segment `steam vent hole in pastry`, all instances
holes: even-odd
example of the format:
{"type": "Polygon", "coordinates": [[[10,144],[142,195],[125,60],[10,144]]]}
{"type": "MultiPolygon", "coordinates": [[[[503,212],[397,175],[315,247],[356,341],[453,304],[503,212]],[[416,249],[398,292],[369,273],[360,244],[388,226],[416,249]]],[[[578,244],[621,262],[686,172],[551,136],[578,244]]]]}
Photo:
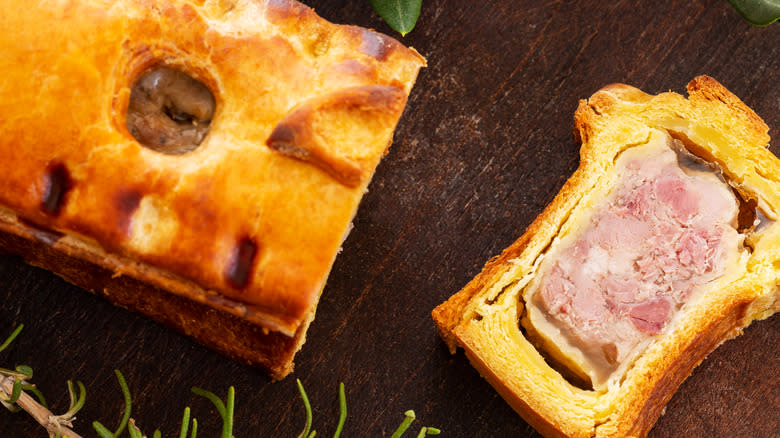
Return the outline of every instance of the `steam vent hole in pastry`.
{"type": "Polygon", "coordinates": [[[254,259],[257,252],[257,245],[251,238],[245,238],[240,240],[234,249],[231,261],[225,273],[226,278],[231,285],[236,288],[243,288],[248,284],[254,259]]]}
{"type": "Polygon", "coordinates": [[[45,178],[45,189],[41,203],[41,208],[48,214],[56,216],[60,212],[65,198],[72,185],[69,170],[61,163],[53,163],[47,168],[47,172],[45,178]]]}
{"type": "Polygon", "coordinates": [[[167,67],[158,67],[147,72],[138,79],[131,92],[126,121],[130,133],[144,146],[165,154],[180,155],[196,149],[207,135],[216,107],[215,98],[207,86],[183,72],[167,67]]]}
{"type": "Polygon", "coordinates": [[[721,281],[727,281],[739,269],[741,255],[750,250],[745,233],[752,231],[744,225],[746,217],[756,221],[755,203],[745,202],[716,172],[692,158],[677,140],[666,139],[627,149],[617,161],[611,190],[593,203],[593,210],[586,215],[573,216],[567,232],[549,251],[539,268],[539,274],[529,285],[524,295],[525,311],[521,324],[539,349],[557,369],[575,385],[599,390],[620,377],[651,340],[673,323],[675,314],[699,292],[721,281]]]}

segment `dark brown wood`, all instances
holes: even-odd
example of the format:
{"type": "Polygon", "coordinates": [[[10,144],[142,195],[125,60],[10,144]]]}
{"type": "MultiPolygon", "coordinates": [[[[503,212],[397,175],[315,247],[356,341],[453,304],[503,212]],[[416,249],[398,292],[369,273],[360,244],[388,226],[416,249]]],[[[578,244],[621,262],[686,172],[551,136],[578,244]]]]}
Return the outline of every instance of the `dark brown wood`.
{"type": "MultiPolygon", "coordinates": [[[[748,26],[725,1],[605,2],[589,0],[567,1],[445,0],[425,2],[417,29],[402,40],[426,56],[430,65],[420,75],[388,156],[382,162],[356,218],[355,227],[335,265],[293,376],[275,384],[257,370],[236,364],[152,322],[110,304],[12,256],[0,256],[0,332],[4,337],[18,322],[26,325],[21,337],[0,356],[0,366],[29,365],[54,411],[63,411],[67,402],[66,379],[78,379],[86,385],[89,399],[74,427],[84,435],[94,436],[90,423],[97,420],[113,428],[121,416],[122,398],[112,370],[118,367],[126,376],[134,396],[134,419],[149,435],[159,426],[165,436],[175,436],[185,406],[192,406],[202,437],[216,437],[221,426],[210,403],[188,392],[193,385],[225,395],[230,384],[237,388],[236,437],[296,437],[304,425],[304,411],[294,381],[301,378],[312,402],[318,436],[332,436],[338,417],[337,386],[344,381],[350,412],[343,436],[389,436],[409,408],[419,416],[408,436],[414,436],[422,425],[437,426],[449,437],[537,436],[472,369],[463,354],[450,355],[436,333],[429,312],[473,277],[488,259],[510,244],[551,199],[578,164],[578,148],[571,136],[572,118],[577,102],[608,83],[624,82],[654,93],[671,89],[682,92],[686,83],[699,73],[714,76],[764,118],[775,137],[780,139],[780,23],[764,28],[748,26]]],[[[721,346],[685,381],[652,431],[651,437],[774,437],[780,430],[780,316],[751,325],[742,336],[721,346]]],[[[372,11],[368,0],[307,0],[325,18],[393,33],[372,11]]],[[[45,432],[26,415],[0,412],[0,436],[45,436],[45,432]]],[[[780,140],[774,140],[773,151],[780,154],[780,140]]]]}

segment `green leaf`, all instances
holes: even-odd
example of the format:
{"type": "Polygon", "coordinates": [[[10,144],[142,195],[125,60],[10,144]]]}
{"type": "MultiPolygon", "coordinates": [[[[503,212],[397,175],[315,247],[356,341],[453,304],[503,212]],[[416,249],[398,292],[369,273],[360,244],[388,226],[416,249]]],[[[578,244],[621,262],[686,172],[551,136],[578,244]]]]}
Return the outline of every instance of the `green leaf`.
{"type": "Polygon", "coordinates": [[[780,18],[780,0],[729,0],[729,2],[745,20],[755,25],[764,26],[769,25],[780,18]]]}
{"type": "Polygon", "coordinates": [[[369,0],[372,6],[378,15],[384,19],[392,28],[404,36],[413,29],[420,15],[422,0],[369,0]]]}

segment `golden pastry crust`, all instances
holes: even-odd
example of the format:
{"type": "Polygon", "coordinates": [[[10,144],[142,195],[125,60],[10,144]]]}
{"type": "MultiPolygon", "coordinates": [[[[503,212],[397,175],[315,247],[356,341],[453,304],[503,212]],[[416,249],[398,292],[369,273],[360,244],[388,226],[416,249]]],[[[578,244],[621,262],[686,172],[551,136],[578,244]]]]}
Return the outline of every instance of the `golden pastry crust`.
{"type": "Polygon", "coordinates": [[[515,243],[486,264],[482,272],[460,291],[432,312],[439,331],[452,352],[462,346],[474,366],[524,419],[545,436],[586,437],[645,436],[680,383],[719,344],[739,334],[752,320],[764,318],[780,310],[778,264],[780,260],[780,226],[777,222],[780,204],[780,161],[765,148],[770,143],[766,124],[748,107],[714,79],[702,75],[688,84],[689,98],[670,92],[652,96],[628,85],[616,84],[605,87],[580,103],[575,115],[575,136],[582,144],[580,166],[550,204],[515,243]],[[652,341],[617,384],[602,391],[585,390],[571,384],[552,368],[519,328],[519,321],[523,312],[522,291],[534,275],[538,260],[544,255],[571,217],[593,204],[588,195],[610,182],[605,176],[622,150],[645,142],[653,130],[666,132],[696,155],[721,168],[724,178],[745,199],[752,200],[771,223],[747,238],[751,251],[738,279],[723,287],[708,289],[681,309],[669,327],[652,341]]]}
{"type": "Polygon", "coordinates": [[[418,53],[385,36],[366,29],[329,23],[309,8],[292,0],[174,1],[150,0],[80,1],[26,4],[5,1],[0,40],[4,48],[4,79],[0,83],[0,182],[0,206],[13,213],[4,229],[12,233],[23,222],[67,235],[89,250],[83,255],[94,263],[262,327],[292,338],[306,328],[334,259],[375,168],[390,143],[418,71],[426,63],[418,53]],[[216,110],[205,138],[194,151],[170,156],[141,146],[124,123],[132,86],[142,74],[160,65],[182,71],[206,85],[215,96],[216,110]],[[130,261],[119,268],[100,254],[130,261]],[[279,133],[292,133],[284,147],[279,147],[279,133]]]}

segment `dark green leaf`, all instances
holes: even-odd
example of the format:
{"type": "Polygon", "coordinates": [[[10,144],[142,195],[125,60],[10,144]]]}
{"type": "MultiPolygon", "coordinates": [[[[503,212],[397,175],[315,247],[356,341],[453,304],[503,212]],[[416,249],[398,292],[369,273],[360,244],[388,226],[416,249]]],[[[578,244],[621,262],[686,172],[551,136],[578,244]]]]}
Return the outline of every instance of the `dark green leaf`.
{"type": "Polygon", "coordinates": [[[372,6],[378,15],[384,19],[392,28],[404,36],[413,29],[420,14],[421,8],[422,0],[369,0],[372,6]]]}
{"type": "Polygon", "coordinates": [[[729,0],[729,2],[739,13],[744,19],[752,24],[763,26],[768,25],[780,18],[780,0],[729,0]]]}

